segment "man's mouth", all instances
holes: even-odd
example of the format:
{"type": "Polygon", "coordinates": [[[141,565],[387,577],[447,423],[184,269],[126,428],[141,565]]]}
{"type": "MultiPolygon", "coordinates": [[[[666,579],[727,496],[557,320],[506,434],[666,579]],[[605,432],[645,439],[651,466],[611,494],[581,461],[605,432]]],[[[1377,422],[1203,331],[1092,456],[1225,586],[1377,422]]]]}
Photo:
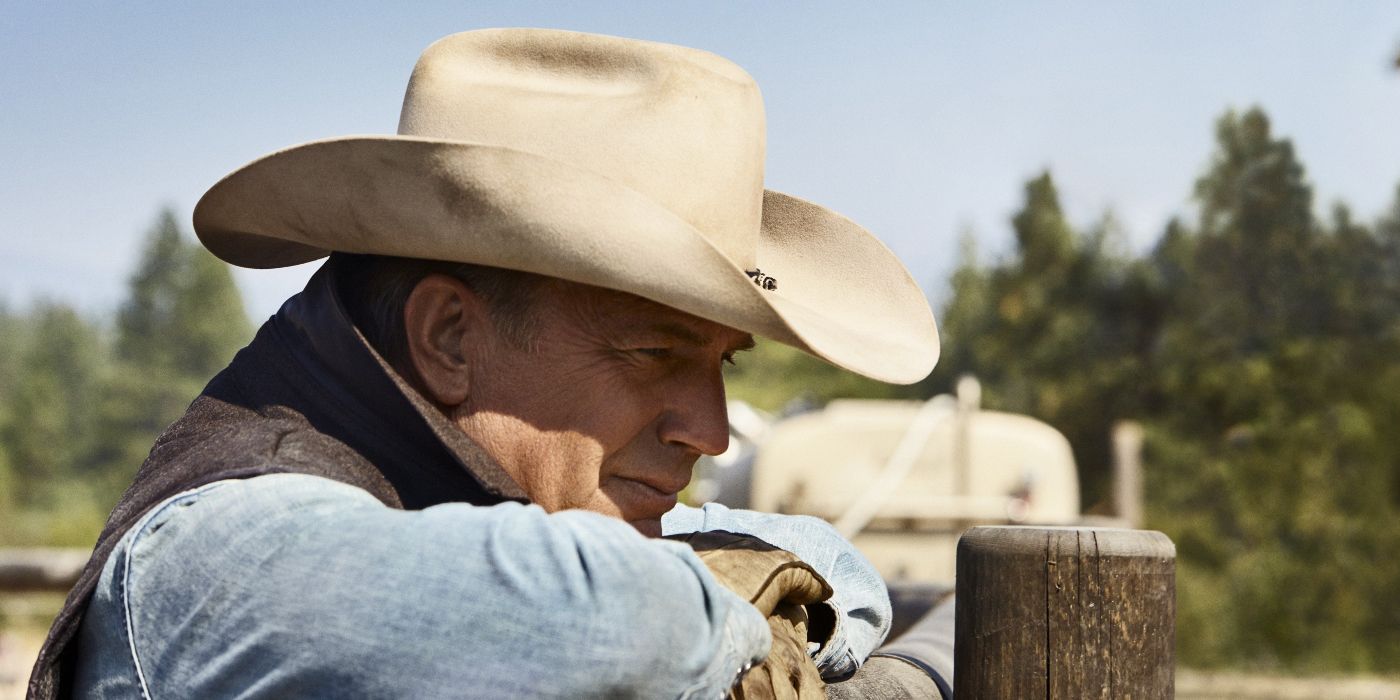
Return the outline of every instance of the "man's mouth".
{"type": "Polygon", "coordinates": [[[622,491],[616,499],[623,512],[624,520],[637,520],[658,518],[675,507],[678,501],[678,493],[685,487],[676,488],[671,484],[656,480],[643,480],[625,477],[615,477],[622,486],[622,491]]]}

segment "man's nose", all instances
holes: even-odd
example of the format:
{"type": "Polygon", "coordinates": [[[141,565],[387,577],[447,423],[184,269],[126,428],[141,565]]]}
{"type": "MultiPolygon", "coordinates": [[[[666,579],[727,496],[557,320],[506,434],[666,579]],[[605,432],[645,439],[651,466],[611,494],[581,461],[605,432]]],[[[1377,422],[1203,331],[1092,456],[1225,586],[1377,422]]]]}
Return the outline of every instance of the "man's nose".
{"type": "Polygon", "coordinates": [[[730,437],[723,374],[717,370],[713,372],[698,373],[685,383],[673,394],[661,423],[659,436],[663,443],[688,447],[702,454],[714,456],[721,454],[727,449],[730,437]]]}

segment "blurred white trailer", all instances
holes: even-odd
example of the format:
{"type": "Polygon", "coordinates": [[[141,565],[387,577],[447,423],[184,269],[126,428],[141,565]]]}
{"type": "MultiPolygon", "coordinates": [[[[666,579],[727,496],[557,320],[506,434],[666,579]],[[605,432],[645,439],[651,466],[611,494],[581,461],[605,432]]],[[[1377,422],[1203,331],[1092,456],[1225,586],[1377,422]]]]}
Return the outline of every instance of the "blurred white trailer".
{"type": "Polygon", "coordinates": [[[771,422],[744,404],[730,407],[734,438],[729,452],[700,466],[691,496],[763,511],[817,515],[833,523],[864,552],[890,583],[950,585],[954,578],[956,541],[972,525],[1013,524],[1069,525],[1082,522],[1077,471],[1068,440],[1051,426],[1028,416],[980,409],[980,389],[975,379],[965,378],[958,385],[958,397],[942,395],[927,401],[835,400],[822,409],[771,422]]]}

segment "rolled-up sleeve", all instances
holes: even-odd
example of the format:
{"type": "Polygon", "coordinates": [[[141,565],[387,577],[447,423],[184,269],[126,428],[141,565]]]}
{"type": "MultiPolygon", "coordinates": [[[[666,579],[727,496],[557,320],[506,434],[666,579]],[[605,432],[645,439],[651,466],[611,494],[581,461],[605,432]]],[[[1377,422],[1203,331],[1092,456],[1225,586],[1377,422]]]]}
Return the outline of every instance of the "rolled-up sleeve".
{"type": "Polygon", "coordinates": [[[587,512],[546,513],[538,507],[507,504],[485,508],[455,503],[412,512],[389,509],[359,489],[312,476],[275,475],[219,484],[170,500],[129,533],[108,564],[93,605],[120,612],[136,674],[148,696],[225,697],[351,696],[356,697],[719,697],[743,668],[767,656],[768,626],[754,608],[718,584],[687,546],[643,537],[625,523],[587,512]]]}

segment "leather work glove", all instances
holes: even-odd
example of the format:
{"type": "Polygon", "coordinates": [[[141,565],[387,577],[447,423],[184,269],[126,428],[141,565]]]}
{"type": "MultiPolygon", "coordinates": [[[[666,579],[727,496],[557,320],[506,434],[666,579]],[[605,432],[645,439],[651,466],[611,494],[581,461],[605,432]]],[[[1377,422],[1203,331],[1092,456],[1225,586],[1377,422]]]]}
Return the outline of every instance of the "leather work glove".
{"type": "Polygon", "coordinates": [[[744,675],[730,696],[736,700],[813,700],[825,698],[824,684],[814,663],[807,653],[809,622],[805,606],[830,598],[833,589],[812,568],[792,554],[753,537],[718,531],[683,534],[668,538],[688,543],[722,585],[749,601],[767,618],[772,634],[772,644],[768,657],[744,675]]]}
{"type": "Polygon", "coordinates": [[[747,672],[730,694],[731,700],[805,700],[826,698],[825,685],[815,664],[807,652],[807,615],[804,606],[780,602],[768,619],[772,638],[772,645],[767,659],[747,672]]]}

